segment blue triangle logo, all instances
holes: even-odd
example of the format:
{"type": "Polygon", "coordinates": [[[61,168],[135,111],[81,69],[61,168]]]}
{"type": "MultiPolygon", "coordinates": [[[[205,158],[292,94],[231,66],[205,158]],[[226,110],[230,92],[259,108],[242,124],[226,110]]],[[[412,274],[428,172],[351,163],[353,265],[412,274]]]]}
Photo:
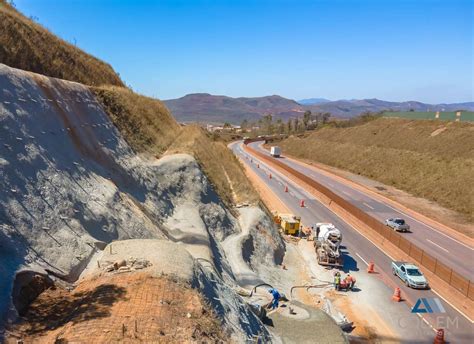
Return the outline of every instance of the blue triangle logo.
{"type": "Polygon", "coordinates": [[[413,307],[411,311],[411,313],[433,313],[433,311],[425,298],[419,298],[413,307]]]}

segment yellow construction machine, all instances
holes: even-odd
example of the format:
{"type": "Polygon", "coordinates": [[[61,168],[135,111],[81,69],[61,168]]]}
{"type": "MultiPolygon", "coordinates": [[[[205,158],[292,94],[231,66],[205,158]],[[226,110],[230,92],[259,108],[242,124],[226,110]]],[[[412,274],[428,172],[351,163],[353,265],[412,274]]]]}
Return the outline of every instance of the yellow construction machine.
{"type": "Polygon", "coordinates": [[[294,235],[298,234],[301,222],[301,217],[293,215],[294,214],[276,214],[274,217],[274,221],[279,225],[283,233],[287,235],[294,235]]]}

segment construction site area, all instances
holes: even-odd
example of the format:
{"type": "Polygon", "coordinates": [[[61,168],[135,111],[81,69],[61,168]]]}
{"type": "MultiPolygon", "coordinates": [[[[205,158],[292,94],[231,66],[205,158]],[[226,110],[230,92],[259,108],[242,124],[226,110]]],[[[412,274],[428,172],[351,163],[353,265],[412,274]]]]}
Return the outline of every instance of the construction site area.
{"type": "MultiPolygon", "coordinates": [[[[298,148],[303,137],[290,136],[281,146],[272,135],[223,141],[197,125],[178,123],[162,101],[135,93],[109,65],[63,40],[17,10],[10,2],[0,0],[0,340],[1,344],[48,343],[473,343],[474,287],[472,226],[468,224],[457,230],[387,196],[387,185],[343,174],[288,154],[281,147],[298,148]]],[[[457,129],[456,135],[472,135],[472,124],[461,123],[424,135],[436,141],[447,130],[457,129]]],[[[392,127],[396,119],[383,119],[392,127]]]]}

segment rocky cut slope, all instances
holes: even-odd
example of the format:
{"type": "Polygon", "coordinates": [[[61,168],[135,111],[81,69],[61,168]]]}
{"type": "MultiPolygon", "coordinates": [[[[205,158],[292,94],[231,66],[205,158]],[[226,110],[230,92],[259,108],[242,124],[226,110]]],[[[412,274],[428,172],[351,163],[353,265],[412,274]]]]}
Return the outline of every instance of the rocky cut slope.
{"type": "MultiPolygon", "coordinates": [[[[0,206],[0,309],[2,316],[12,319],[18,312],[22,313],[33,299],[55,280],[74,282],[94,256],[101,252],[108,243],[126,239],[161,239],[175,246],[175,250],[186,250],[196,262],[208,261],[219,278],[217,287],[207,289],[205,281],[196,284],[210,298],[221,319],[231,332],[243,336],[266,332],[262,323],[250,313],[241,298],[233,293],[234,307],[224,306],[220,300],[228,299],[218,293],[233,294],[232,287],[236,285],[235,267],[242,261],[231,261],[226,258],[234,251],[242,252],[242,241],[251,236],[255,245],[250,253],[254,270],[269,269],[281,260],[284,250],[282,241],[267,215],[257,207],[250,208],[252,222],[243,229],[239,223],[241,217],[250,218],[246,212],[230,211],[221,200],[194,157],[187,154],[166,155],[160,159],[135,154],[113,124],[94,95],[86,86],[15,69],[0,65],[0,206]],[[240,309],[244,320],[240,325],[230,325],[229,319],[234,319],[240,309]],[[235,245],[221,245],[230,238],[244,231],[242,240],[233,240],[235,245]],[[266,235],[260,235],[257,226],[266,230],[266,235]]],[[[262,281],[252,270],[249,285],[262,281]]]]}

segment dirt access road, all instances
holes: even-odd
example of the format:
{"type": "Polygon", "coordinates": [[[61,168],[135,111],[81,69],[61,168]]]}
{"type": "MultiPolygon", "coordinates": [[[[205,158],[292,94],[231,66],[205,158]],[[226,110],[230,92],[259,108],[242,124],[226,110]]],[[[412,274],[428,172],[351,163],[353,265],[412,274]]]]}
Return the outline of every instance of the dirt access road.
{"type": "Polygon", "coordinates": [[[377,300],[373,306],[381,317],[385,319],[399,335],[400,340],[406,340],[406,335],[415,336],[413,340],[423,342],[434,340],[434,328],[444,328],[449,341],[459,343],[471,343],[473,338],[473,323],[445,301],[441,300],[446,313],[426,314],[417,317],[411,312],[411,308],[420,297],[438,297],[431,290],[415,290],[405,287],[401,281],[391,273],[392,258],[318,201],[314,196],[296,183],[263,162],[243,151],[241,143],[235,143],[230,146],[234,152],[253,172],[259,176],[262,183],[272,190],[275,196],[293,212],[302,216],[303,222],[308,225],[318,222],[332,222],[342,231],[344,239],[343,243],[346,248],[344,269],[353,273],[365,271],[368,261],[373,261],[379,273],[371,276],[371,280],[378,280],[382,282],[374,289],[367,289],[372,293],[379,292],[385,295],[379,299],[390,300],[394,287],[400,287],[405,302],[398,304],[404,307],[392,313],[385,311],[388,307],[377,300]],[[306,205],[303,209],[298,204],[304,198],[306,205]],[[289,186],[289,192],[285,192],[284,186],[289,186]],[[272,178],[268,178],[271,172],[272,178]]]}

